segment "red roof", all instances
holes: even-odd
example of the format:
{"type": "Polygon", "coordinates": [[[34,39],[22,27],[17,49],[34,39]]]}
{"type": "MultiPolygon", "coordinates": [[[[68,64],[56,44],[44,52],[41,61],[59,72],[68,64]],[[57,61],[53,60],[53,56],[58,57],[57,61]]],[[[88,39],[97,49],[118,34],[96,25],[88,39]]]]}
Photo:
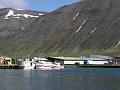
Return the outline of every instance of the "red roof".
{"type": "Polygon", "coordinates": [[[120,58],[120,56],[112,56],[115,58],[120,58]]]}

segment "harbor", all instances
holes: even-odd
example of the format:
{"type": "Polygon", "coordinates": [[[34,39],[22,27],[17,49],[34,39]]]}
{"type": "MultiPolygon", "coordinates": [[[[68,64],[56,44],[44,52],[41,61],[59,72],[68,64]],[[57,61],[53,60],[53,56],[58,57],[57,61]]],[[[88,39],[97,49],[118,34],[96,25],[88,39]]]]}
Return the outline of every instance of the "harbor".
{"type": "Polygon", "coordinates": [[[86,68],[120,68],[120,65],[80,65],[77,67],[83,68],[81,67],[86,68]]]}
{"type": "Polygon", "coordinates": [[[80,68],[84,67],[88,68],[86,67],[93,68],[120,68],[120,56],[114,56],[110,57],[112,56],[95,55],[90,55],[90,57],[81,56],[79,57],[65,57],[61,56],[57,57],[35,57],[31,59],[28,58],[24,59],[13,59],[9,57],[5,56],[1,56],[0,59],[0,69],[64,69],[66,67],[80,67],[80,68]]]}

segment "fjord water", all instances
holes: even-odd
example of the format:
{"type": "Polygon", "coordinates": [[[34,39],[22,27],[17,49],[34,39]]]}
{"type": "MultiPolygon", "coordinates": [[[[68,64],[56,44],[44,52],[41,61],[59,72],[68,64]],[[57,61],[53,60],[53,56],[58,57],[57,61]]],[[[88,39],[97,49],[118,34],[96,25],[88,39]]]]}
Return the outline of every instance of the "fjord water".
{"type": "Polygon", "coordinates": [[[120,90],[120,69],[118,68],[65,68],[67,69],[59,70],[50,70],[46,71],[42,70],[6,70],[0,70],[0,90],[120,90]]]}

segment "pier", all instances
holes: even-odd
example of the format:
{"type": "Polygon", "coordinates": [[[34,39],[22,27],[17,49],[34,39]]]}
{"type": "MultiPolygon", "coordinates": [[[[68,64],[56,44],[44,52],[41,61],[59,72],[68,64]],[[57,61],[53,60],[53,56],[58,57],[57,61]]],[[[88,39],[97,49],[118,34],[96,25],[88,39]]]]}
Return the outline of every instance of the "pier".
{"type": "Polygon", "coordinates": [[[13,65],[0,65],[0,69],[22,69],[23,67],[24,66],[19,66],[15,64],[13,65]]]}
{"type": "Polygon", "coordinates": [[[78,65],[78,67],[91,68],[120,68],[120,65],[78,65]]]}

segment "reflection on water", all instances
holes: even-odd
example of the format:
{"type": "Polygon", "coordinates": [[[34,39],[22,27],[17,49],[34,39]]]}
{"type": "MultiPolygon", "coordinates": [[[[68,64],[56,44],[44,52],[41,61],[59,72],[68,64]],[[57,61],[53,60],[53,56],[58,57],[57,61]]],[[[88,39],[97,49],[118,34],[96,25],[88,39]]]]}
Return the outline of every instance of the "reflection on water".
{"type": "Polygon", "coordinates": [[[120,90],[120,85],[119,87],[120,79],[120,69],[100,68],[67,68],[69,69],[59,70],[44,71],[42,70],[0,70],[0,90],[120,90]]]}

